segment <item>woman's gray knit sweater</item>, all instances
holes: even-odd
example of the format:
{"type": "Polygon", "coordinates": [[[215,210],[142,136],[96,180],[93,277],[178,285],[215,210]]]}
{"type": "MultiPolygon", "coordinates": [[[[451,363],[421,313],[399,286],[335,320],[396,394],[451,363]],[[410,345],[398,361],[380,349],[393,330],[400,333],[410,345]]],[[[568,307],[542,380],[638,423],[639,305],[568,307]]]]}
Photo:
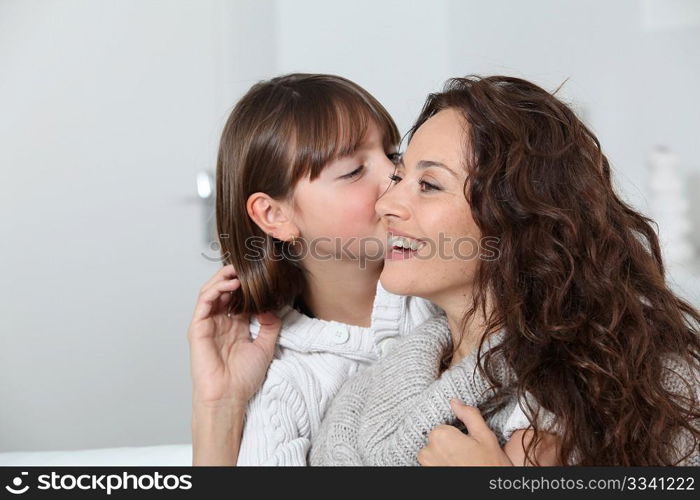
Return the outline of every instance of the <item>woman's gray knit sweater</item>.
{"type": "MultiPolygon", "coordinates": [[[[451,335],[445,315],[442,312],[424,323],[404,339],[384,358],[348,380],[335,397],[323,420],[309,452],[308,463],[313,466],[384,466],[419,465],[415,454],[426,445],[428,433],[435,427],[442,424],[455,425],[456,419],[449,405],[450,398],[456,398],[469,405],[480,406],[494,393],[488,381],[476,368],[476,349],[450,369],[439,374],[440,358],[451,346],[451,335]]],[[[509,404],[485,419],[503,447],[514,430],[530,427],[530,423],[524,411],[525,402],[513,399],[509,404]]],[[[557,420],[551,412],[539,407],[538,427],[549,432],[560,433],[557,420]]],[[[504,363],[499,361],[495,372],[499,381],[507,385],[513,378],[512,372],[504,363]]],[[[502,339],[503,330],[485,340],[483,353],[502,339]]],[[[680,465],[700,465],[700,454],[696,453],[680,465]]],[[[525,396],[533,409],[538,405],[528,392],[525,396]]]]}

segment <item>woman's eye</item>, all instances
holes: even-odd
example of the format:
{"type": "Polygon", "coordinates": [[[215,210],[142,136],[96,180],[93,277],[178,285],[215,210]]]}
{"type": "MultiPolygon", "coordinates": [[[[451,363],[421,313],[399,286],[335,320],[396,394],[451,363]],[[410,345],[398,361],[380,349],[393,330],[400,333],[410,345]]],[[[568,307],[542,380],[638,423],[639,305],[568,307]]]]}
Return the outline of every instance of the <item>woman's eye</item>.
{"type": "Polygon", "coordinates": [[[342,176],[344,178],[352,178],[358,175],[363,171],[364,167],[364,165],[360,165],[358,168],[351,172],[347,174],[342,176]]]}
{"type": "Polygon", "coordinates": [[[421,180],[420,179],[419,183],[423,189],[420,190],[424,192],[429,191],[433,191],[440,190],[440,188],[428,182],[421,180]]]}
{"type": "MultiPolygon", "coordinates": [[[[428,182],[421,179],[421,180],[417,181],[421,188],[421,192],[438,191],[442,189],[434,184],[428,182]]],[[[393,183],[399,183],[403,178],[395,174],[390,175],[389,178],[393,183]]]]}

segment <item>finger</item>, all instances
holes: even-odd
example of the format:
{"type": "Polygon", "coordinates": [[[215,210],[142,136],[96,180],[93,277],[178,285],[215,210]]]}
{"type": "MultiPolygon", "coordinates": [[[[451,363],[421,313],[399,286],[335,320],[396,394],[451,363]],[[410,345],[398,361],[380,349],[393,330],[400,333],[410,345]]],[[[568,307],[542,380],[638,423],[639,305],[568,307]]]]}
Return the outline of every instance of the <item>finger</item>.
{"type": "Polygon", "coordinates": [[[432,444],[439,443],[444,441],[448,441],[454,437],[452,431],[456,430],[459,432],[455,427],[448,425],[442,424],[435,427],[428,433],[427,438],[427,443],[432,444]]]}
{"type": "Polygon", "coordinates": [[[464,423],[470,435],[476,439],[488,437],[492,437],[493,433],[483,418],[478,407],[467,405],[460,401],[453,398],[450,402],[451,407],[456,417],[464,423]]]}
{"type": "Polygon", "coordinates": [[[260,323],[260,328],[257,336],[254,342],[258,344],[262,348],[271,356],[274,352],[274,348],[277,342],[281,328],[281,321],[273,312],[265,312],[257,315],[258,322],[260,323]]]}
{"type": "Polygon", "coordinates": [[[200,289],[200,294],[205,292],[214,284],[224,279],[228,279],[230,278],[237,277],[237,274],[233,265],[226,265],[217,271],[200,289]]]}
{"type": "Polygon", "coordinates": [[[194,320],[200,320],[208,318],[211,314],[214,307],[215,303],[223,293],[229,293],[239,288],[240,286],[240,282],[237,278],[229,281],[223,281],[213,286],[206,292],[199,296],[193,317],[194,320]]]}
{"type": "Polygon", "coordinates": [[[238,278],[237,273],[232,265],[227,265],[222,268],[213,275],[200,289],[200,294],[204,293],[210,289],[214,285],[219,282],[223,280],[228,280],[234,278],[238,278]]]}
{"type": "Polygon", "coordinates": [[[429,466],[432,462],[430,448],[426,447],[419,450],[416,456],[417,460],[421,466],[429,466]]]}
{"type": "Polygon", "coordinates": [[[223,280],[213,285],[203,297],[215,297],[211,302],[211,309],[208,314],[209,317],[228,312],[230,310],[226,306],[226,304],[231,301],[233,293],[240,288],[241,284],[237,277],[230,280],[223,280]]]}

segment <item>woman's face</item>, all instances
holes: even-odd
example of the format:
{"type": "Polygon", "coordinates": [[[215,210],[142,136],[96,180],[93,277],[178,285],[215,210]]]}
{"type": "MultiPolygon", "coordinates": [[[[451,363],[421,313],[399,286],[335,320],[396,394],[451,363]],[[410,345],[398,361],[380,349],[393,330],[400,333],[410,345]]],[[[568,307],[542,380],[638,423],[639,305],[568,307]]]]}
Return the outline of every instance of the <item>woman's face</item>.
{"type": "Polygon", "coordinates": [[[427,120],[415,133],[396,172],[395,182],[376,204],[377,213],[382,217],[389,241],[385,263],[380,278],[382,285],[392,293],[424,297],[444,308],[447,301],[461,300],[469,294],[478,256],[480,232],[473,219],[463,190],[467,175],[464,167],[466,122],[458,112],[447,108],[427,120]],[[399,248],[410,246],[418,250],[399,248]]]}
{"type": "Polygon", "coordinates": [[[315,255],[344,260],[372,258],[377,265],[381,265],[384,257],[386,237],[379,215],[375,211],[375,202],[388,189],[395,164],[387,155],[395,152],[384,150],[382,132],[376,124],[370,123],[365,138],[355,153],[350,156],[335,160],[325,167],[318,178],[310,182],[308,177],[299,181],[294,190],[294,221],[309,248],[315,255]]]}

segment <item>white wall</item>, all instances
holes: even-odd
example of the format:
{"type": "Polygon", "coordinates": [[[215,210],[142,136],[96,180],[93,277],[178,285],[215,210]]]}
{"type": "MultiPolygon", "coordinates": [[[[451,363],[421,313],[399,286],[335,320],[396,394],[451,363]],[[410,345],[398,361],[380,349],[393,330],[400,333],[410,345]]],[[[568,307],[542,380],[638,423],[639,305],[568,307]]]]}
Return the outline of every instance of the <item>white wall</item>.
{"type": "Polygon", "coordinates": [[[428,92],[439,89],[443,81],[449,76],[448,24],[449,0],[360,0],[349,3],[339,3],[322,0],[277,0],[277,69],[279,73],[301,72],[335,73],[347,77],[363,86],[382,102],[393,116],[403,135],[417,116],[428,92]]]}
{"type": "Polygon", "coordinates": [[[453,48],[449,70],[455,74],[472,73],[506,73],[530,79],[552,90],[568,78],[561,94],[586,111],[586,119],[593,126],[619,175],[622,190],[635,202],[644,203],[642,191],[646,181],[645,161],[655,143],[665,144],[683,157],[686,170],[700,170],[700,143],[697,139],[700,128],[700,102],[697,98],[697,83],[700,79],[700,25],[673,29],[657,29],[645,19],[646,3],[638,0],[563,2],[556,0],[535,0],[531,2],[462,0],[450,2],[450,44],[453,48]]]}
{"type": "Polygon", "coordinates": [[[191,399],[186,331],[199,287],[218,266],[200,256],[205,247],[201,208],[194,199],[196,171],[213,166],[220,129],[236,97],[250,83],[274,71],[274,37],[264,36],[270,11],[260,10],[259,2],[123,1],[21,1],[0,2],[0,215],[1,219],[0,358],[0,450],[64,449],[187,442],[190,438],[191,399]],[[258,38],[254,57],[250,55],[249,37],[258,38]]]}

